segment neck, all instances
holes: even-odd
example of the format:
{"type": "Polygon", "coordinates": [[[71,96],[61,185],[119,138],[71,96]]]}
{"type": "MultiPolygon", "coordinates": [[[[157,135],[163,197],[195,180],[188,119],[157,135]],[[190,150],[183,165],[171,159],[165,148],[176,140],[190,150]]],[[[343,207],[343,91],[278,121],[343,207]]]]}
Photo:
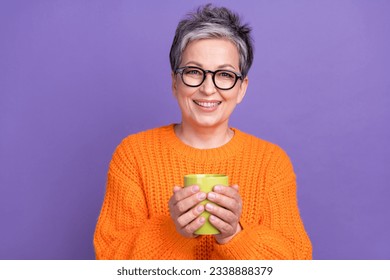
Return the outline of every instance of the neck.
{"type": "Polygon", "coordinates": [[[202,149],[208,149],[217,148],[226,144],[233,138],[234,132],[229,128],[227,122],[225,126],[211,127],[195,127],[182,123],[175,125],[174,129],[177,136],[181,141],[190,146],[195,148],[202,149]]]}

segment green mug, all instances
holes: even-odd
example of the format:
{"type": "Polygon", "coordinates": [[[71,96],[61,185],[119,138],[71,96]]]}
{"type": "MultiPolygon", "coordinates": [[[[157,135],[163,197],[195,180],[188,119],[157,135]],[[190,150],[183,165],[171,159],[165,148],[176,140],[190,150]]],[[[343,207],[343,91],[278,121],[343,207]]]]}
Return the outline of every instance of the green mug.
{"type": "MultiPolygon", "coordinates": [[[[220,174],[192,174],[184,176],[184,188],[193,185],[198,185],[202,192],[208,193],[212,190],[214,186],[219,185],[228,186],[228,176],[220,174]]],[[[195,234],[201,235],[220,234],[219,230],[214,227],[209,221],[210,213],[205,210],[205,211],[200,215],[206,219],[205,223],[199,229],[195,231],[195,234]]],[[[207,199],[200,203],[205,204],[209,202],[207,199]]]]}

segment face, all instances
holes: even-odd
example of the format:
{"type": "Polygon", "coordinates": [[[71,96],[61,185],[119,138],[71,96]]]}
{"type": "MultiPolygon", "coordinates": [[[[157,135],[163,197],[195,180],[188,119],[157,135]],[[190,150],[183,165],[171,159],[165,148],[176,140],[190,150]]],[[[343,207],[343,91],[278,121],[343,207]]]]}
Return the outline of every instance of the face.
{"type": "MultiPolygon", "coordinates": [[[[226,90],[221,90],[216,87],[212,80],[212,74],[208,73],[204,82],[198,87],[190,87],[184,84],[181,78],[180,74],[172,74],[172,83],[173,93],[177,100],[182,113],[182,124],[193,126],[194,128],[228,126],[228,120],[236,105],[242,101],[245,94],[248,83],[248,79],[238,80],[236,84],[232,89],[226,90]]],[[[179,67],[190,66],[194,66],[213,71],[220,70],[229,70],[240,74],[239,63],[239,54],[237,48],[232,42],[222,39],[201,39],[189,43],[182,54],[182,61],[179,67]]]]}

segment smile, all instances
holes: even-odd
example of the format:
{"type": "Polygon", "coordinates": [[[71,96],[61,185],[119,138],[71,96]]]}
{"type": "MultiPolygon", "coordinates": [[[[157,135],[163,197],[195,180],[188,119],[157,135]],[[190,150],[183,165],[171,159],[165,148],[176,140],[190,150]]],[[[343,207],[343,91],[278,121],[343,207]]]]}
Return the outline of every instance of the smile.
{"type": "Polygon", "coordinates": [[[213,108],[221,104],[223,102],[221,101],[210,101],[212,102],[199,101],[193,100],[194,103],[199,106],[205,108],[213,108]]]}

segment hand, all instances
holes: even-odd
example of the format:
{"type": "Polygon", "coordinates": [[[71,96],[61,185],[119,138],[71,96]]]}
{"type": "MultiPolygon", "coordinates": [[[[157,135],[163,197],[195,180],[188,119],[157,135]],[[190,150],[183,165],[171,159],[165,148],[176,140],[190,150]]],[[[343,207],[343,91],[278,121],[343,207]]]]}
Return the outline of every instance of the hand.
{"type": "Polygon", "coordinates": [[[193,238],[197,236],[193,233],[205,223],[205,217],[198,217],[204,210],[204,206],[199,204],[202,201],[206,199],[206,193],[200,192],[199,186],[194,185],[184,188],[175,186],[173,190],[173,194],[168,203],[170,215],[174,223],[179,234],[185,237],[189,238],[193,238]]]}
{"type": "Polygon", "coordinates": [[[216,240],[219,244],[224,244],[230,241],[235,235],[239,233],[242,229],[239,223],[242,210],[242,202],[241,197],[238,192],[238,185],[233,185],[232,187],[216,186],[213,188],[213,192],[208,193],[207,199],[211,201],[217,204],[217,205],[209,203],[206,204],[206,209],[211,215],[209,219],[210,223],[214,225],[221,233],[214,236],[216,240]]]}

